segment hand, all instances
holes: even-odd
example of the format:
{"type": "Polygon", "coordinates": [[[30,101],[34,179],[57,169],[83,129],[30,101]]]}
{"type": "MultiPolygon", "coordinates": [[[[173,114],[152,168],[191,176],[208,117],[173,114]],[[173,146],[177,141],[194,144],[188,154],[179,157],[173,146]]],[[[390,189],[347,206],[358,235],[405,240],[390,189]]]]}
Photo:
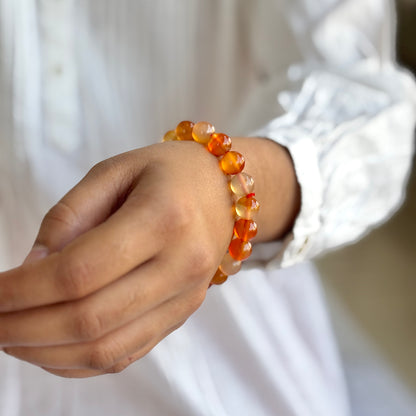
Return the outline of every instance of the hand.
{"type": "Polygon", "coordinates": [[[95,166],[82,181],[51,209],[42,222],[32,258],[43,252],[39,247],[46,247],[49,255],[45,258],[27,262],[19,268],[0,274],[0,326],[0,346],[4,346],[6,352],[61,376],[82,377],[119,371],[144,355],[172,331],[181,325],[202,303],[210,281],[227,248],[232,233],[233,219],[225,175],[219,169],[217,160],[200,145],[192,142],[159,144],[117,156],[95,166]]]}
{"type": "MultiPolygon", "coordinates": [[[[123,154],[100,163],[45,216],[32,252],[22,266],[0,274],[0,345],[6,353],[39,366],[54,374],[67,377],[85,377],[120,371],[150,351],[157,343],[182,324],[202,303],[210,281],[228,247],[234,221],[231,212],[231,201],[225,176],[218,167],[217,160],[200,145],[191,141],[160,144],[123,154]]],[[[265,139],[242,138],[233,140],[233,148],[245,154],[247,170],[256,178],[256,194],[263,206],[257,219],[259,226],[258,242],[280,237],[289,229],[299,209],[299,191],[290,157],[285,149],[265,139]]]]}

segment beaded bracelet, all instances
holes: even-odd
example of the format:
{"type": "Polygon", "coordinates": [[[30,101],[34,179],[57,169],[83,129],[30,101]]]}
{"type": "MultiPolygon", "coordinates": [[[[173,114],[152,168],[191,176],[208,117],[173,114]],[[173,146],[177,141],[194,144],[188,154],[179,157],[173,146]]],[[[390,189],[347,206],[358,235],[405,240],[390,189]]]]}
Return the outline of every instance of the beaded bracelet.
{"type": "Polygon", "coordinates": [[[235,222],[231,241],[227,251],[210,284],[222,284],[227,280],[228,276],[236,274],[241,268],[242,262],[250,256],[252,251],[252,246],[249,240],[255,237],[257,233],[257,224],[252,218],[258,211],[260,206],[253,191],[255,182],[251,176],[243,172],[245,161],[243,156],[239,153],[231,150],[232,144],[230,137],[222,133],[215,133],[215,127],[207,122],[199,122],[195,124],[190,121],[183,121],[173,130],[169,131],[164,135],[163,142],[179,140],[179,141],[188,140],[197,142],[205,146],[209,152],[218,158],[220,167],[229,178],[229,186],[233,197],[235,222]]]}

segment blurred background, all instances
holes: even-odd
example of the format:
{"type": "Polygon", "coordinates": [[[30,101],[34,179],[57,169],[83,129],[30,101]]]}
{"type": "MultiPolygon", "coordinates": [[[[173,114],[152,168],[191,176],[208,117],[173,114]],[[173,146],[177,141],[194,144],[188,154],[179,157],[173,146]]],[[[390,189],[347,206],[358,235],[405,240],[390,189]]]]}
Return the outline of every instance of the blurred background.
{"type": "MultiPolygon", "coordinates": [[[[333,325],[341,346],[341,353],[345,363],[353,405],[354,415],[373,416],[399,416],[416,415],[416,169],[414,165],[408,186],[406,201],[400,210],[389,222],[372,232],[357,244],[327,255],[316,262],[322,276],[324,288],[328,295],[333,317],[333,325]],[[360,399],[363,395],[374,398],[373,402],[367,400],[366,409],[360,408],[360,399]]],[[[416,0],[397,0],[398,14],[398,31],[397,52],[399,61],[416,74],[416,0]]]]}

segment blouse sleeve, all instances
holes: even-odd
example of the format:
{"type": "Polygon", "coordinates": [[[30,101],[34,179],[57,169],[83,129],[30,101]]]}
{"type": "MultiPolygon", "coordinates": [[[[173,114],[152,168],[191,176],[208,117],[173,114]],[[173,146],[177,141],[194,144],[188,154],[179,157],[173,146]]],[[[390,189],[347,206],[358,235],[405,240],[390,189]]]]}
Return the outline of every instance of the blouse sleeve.
{"type": "Polygon", "coordinates": [[[357,239],[372,227],[389,217],[403,200],[406,180],[411,165],[416,107],[416,89],[412,76],[396,66],[394,59],[394,8],[387,0],[320,1],[298,0],[291,2],[289,19],[304,57],[303,63],[291,69],[291,77],[302,85],[298,91],[286,91],[279,94],[279,102],[285,109],[285,114],[271,121],[254,134],[273,139],[288,148],[292,157],[301,191],[301,209],[292,231],[285,239],[280,254],[275,260],[281,267],[286,267],[357,239]],[[328,7],[315,7],[317,3],[325,3],[328,7]]]}

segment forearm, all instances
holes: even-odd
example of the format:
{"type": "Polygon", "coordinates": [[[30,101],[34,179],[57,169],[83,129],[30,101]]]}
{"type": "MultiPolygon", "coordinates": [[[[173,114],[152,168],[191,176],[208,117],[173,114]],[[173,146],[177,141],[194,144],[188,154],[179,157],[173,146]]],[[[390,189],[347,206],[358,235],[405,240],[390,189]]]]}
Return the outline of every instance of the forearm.
{"type": "Polygon", "coordinates": [[[300,192],[291,158],[287,150],[273,141],[263,138],[250,138],[234,137],[233,142],[233,149],[243,154],[246,160],[246,166],[245,171],[252,175],[255,180],[255,188],[256,198],[260,202],[261,206],[257,219],[259,230],[256,242],[269,241],[280,238],[291,229],[300,208],[300,192]]]}

